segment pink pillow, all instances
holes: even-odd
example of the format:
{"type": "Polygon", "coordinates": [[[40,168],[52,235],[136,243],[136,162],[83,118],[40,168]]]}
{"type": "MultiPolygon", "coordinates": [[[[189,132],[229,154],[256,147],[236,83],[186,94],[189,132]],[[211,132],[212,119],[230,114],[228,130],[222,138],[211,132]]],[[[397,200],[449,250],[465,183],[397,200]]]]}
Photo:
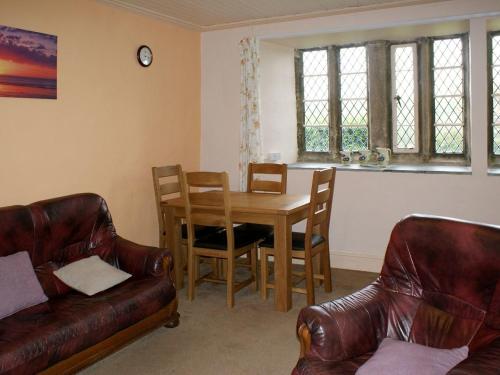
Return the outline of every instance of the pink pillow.
{"type": "Polygon", "coordinates": [[[27,252],[23,251],[4,257],[0,257],[0,319],[11,315],[21,310],[47,301],[48,299],[44,293],[40,284],[35,274],[31,261],[27,252]]]}
{"type": "Polygon", "coordinates": [[[372,357],[357,370],[356,375],[385,375],[389,374],[394,375],[444,375],[468,356],[468,347],[464,346],[459,348],[451,349],[441,349],[433,348],[422,345],[397,340],[390,338],[385,338],[381,343],[372,357]]]}

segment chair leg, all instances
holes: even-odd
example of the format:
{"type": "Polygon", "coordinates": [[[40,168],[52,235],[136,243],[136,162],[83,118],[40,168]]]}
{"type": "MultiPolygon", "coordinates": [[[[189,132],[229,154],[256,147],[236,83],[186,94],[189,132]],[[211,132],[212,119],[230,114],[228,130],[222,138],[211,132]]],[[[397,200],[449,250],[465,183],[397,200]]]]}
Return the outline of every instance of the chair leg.
{"type": "Polygon", "coordinates": [[[195,269],[195,257],[191,248],[188,248],[188,300],[191,300],[190,301],[194,299],[195,285],[196,280],[195,269]]]}
{"type": "Polygon", "coordinates": [[[252,289],[253,291],[257,291],[258,287],[257,274],[257,254],[258,248],[256,243],[255,245],[251,250],[250,256],[251,260],[251,273],[254,280],[252,284],[252,289]]]}
{"type": "Polygon", "coordinates": [[[306,286],[307,304],[312,306],[315,302],[314,287],[314,274],[313,263],[310,254],[306,254],[305,259],[306,286]]]}
{"type": "Polygon", "coordinates": [[[234,278],[235,260],[233,256],[229,256],[227,260],[227,306],[231,309],[234,305],[234,278]]]}
{"type": "Polygon", "coordinates": [[[261,248],[260,257],[260,284],[261,298],[265,300],[266,300],[268,295],[267,292],[267,284],[268,266],[267,262],[268,258],[267,252],[265,248],[261,248]]]}
{"type": "MultiPolygon", "coordinates": [[[[313,259],[313,273],[316,274],[320,274],[323,272],[322,269],[322,258],[319,256],[314,256],[313,259]]],[[[322,283],[322,280],[320,279],[314,279],[314,285],[315,287],[319,287],[322,283]]]]}
{"type": "Polygon", "coordinates": [[[327,247],[321,252],[322,262],[324,281],[323,280],[325,292],[329,293],[332,292],[332,283],[331,276],[330,259],[329,246],[325,246],[327,247]]]}

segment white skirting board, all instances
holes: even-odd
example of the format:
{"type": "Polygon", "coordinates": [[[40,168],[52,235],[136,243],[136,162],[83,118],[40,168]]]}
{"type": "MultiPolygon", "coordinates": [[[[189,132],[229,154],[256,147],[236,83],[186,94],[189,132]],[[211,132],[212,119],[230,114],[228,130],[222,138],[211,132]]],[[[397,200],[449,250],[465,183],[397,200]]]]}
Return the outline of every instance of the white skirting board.
{"type": "Polygon", "coordinates": [[[379,273],[382,267],[383,261],[383,257],[376,256],[371,254],[361,253],[342,251],[330,251],[330,256],[331,266],[334,268],[356,270],[379,273]]]}

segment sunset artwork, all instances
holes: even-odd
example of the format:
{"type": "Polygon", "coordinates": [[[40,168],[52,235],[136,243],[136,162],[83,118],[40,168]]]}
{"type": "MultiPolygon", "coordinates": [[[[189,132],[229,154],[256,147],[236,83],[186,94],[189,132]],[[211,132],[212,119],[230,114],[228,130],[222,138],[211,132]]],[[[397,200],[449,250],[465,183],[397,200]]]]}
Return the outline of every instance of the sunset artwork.
{"type": "Polygon", "coordinates": [[[24,30],[0,25],[0,97],[40,98],[47,99],[57,99],[57,36],[24,30]]]}

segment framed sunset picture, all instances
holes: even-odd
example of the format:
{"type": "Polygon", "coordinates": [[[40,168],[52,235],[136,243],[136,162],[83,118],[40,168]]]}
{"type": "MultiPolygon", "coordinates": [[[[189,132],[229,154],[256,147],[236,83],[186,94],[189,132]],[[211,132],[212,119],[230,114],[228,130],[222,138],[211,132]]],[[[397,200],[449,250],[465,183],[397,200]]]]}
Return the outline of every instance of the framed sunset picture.
{"type": "Polygon", "coordinates": [[[57,99],[57,36],[30,31],[0,25],[0,97],[38,98],[47,99],[57,99]]]}

